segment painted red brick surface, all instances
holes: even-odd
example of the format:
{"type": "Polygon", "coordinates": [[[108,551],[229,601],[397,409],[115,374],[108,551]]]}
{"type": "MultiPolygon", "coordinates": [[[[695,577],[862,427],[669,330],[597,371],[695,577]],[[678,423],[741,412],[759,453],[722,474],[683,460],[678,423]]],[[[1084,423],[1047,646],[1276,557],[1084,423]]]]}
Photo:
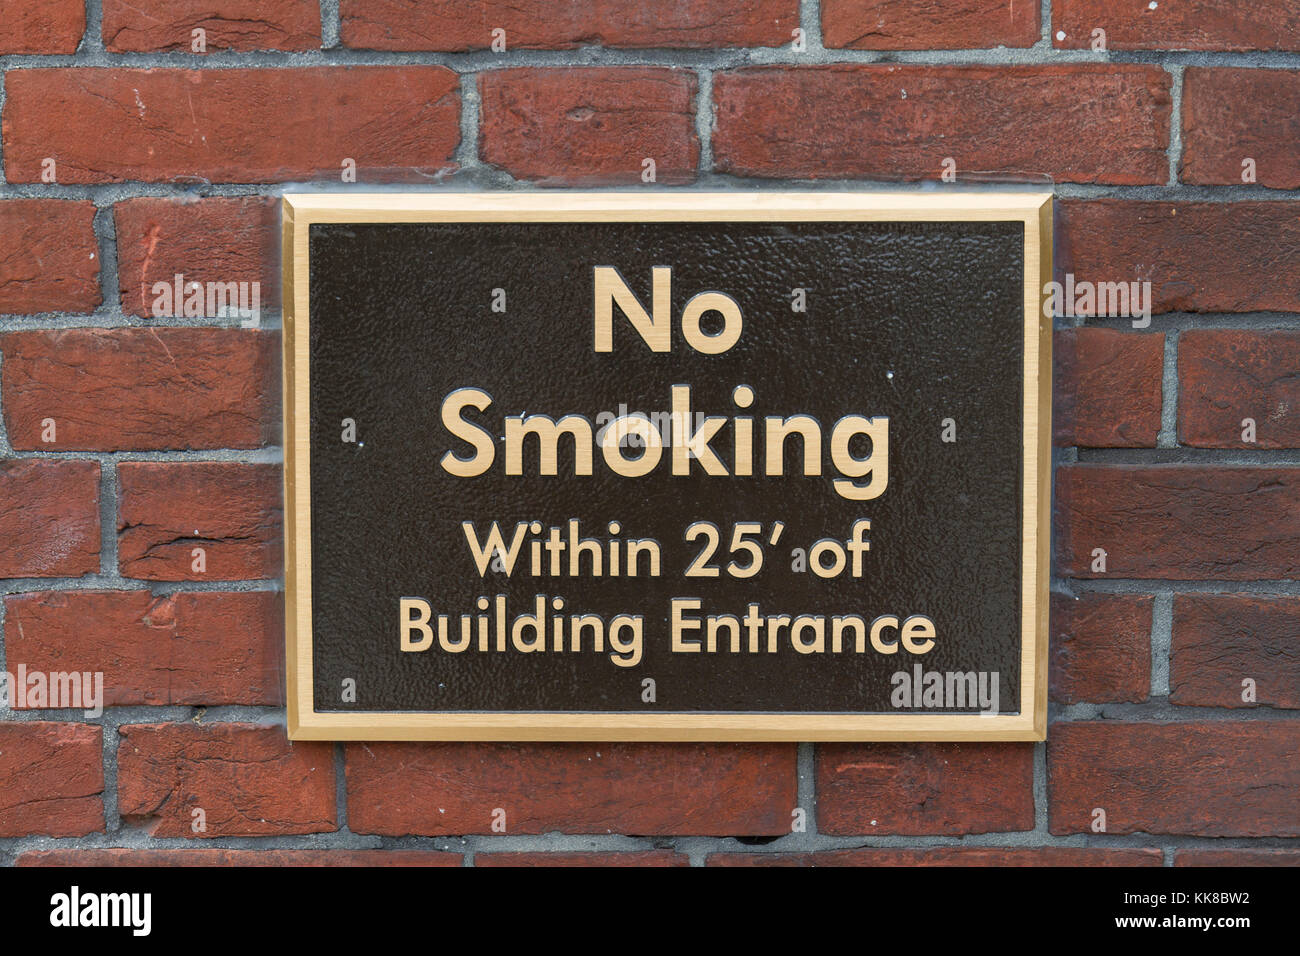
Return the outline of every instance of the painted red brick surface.
{"type": "Polygon", "coordinates": [[[101,295],[98,283],[100,263],[93,227],[96,207],[90,202],[34,199],[0,199],[0,246],[5,252],[0,258],[0,313],[29,314],[48,312],[91,312],[101,303],[101,295]]]}
{"type": "Polygon", "coordinates": [[[124,819],[146,828],[153,836],[201,839],[228,836],[263,836],[328,832],[337,829],[333,751],[329,743],[289,743],[282,727],[234,723],[203,725],[188,723],[127,725],[120,728],[118,792],[119,811],[124,819]]]}
{"type": "Polygon", "coordinates": [[[1152,849],[1117,849],[1054,847],[1041,848],[969,847],[942,847],[927,849],[910,849],[876,848],[820,851],[807,853],[728,853],[710,855],[706,865],[725,867],[756,867],[773,866],[798,867],[1105,867],[1162,866],[1163,858],[1161,851],[1152,849]]]}
{"type": "MultiPolygon", "coordinates": [[[[1185,73],[1182,117],[1184,146],[1180,176],[1187,183],[1233,185],[1256,183],[1279,189],[1293,189],[1300,185],[1300,163],[1293,146],[1300,132],[1300,70],[1196,69],[1190,69],[1185,73]]],[[[1300,12],[1293,14],[1300,24],[1300,12]]]]}
{"type": "Polygon", "coordinates": [[[200,53],[225,49],[241,50],[309,50],[321,47],[321,21],[319,5],[311,0],[216,0],[106,0],[103,4],[103,35],[105,47],[114,52],[176,51],[200,53]]]}
{"type": "Polygon", "coordinates": [[[1140,0],[1053,0],[1051,29],[1054,47],[1069,49],[1093,49],[1094,31],[1102,29],[1107,50],[1169,50],[1247,51],[1300,50],[1300,8],[1289,2],[1244,7],[1233,0],[1182,0],[1155,4],[1140,0]]]}
{"type": "Polygon", "coordinates": [[[123,591],[50,591],[8,596],[5,601],[5,644],[10,662],[21,662],[31,671],[103,672],[104,705],[277,705],[284,700],[282,596],[271,592],[180,592],[157,598],[145,590],[123,591]]]}
{"type": "Polygon", "coordinates": [[[488,72],[478,79],[486,116],[480,129],[479,146],[484,162],[502,169],[518,179],[554,186],[608,185],[641,183],[680,184],[692,181],[696,175],[699,146],[694,127],[695,77],[686,71],[634,67],[587,70],[524,69],[488,72]]]}
{"type": "Polygon", "coordinates": [[[97,462],[71,460],[12,459],[0,463],[0,538],[7,543],[0,555],[0,574],[9,578],[76,577],[98,571],[100,566],[100,518],[99,509],[100,467],[97,462]]]}
{"type": "Polygon", "coordinates": [[[1054,441],[1056,445],[1095,447],[1154,447],[1161,426],[1163,357],[1165,341],[1163,334],[1126,333],[1104,328],[1065,329],[1054,336],[1055,385],[1053,415],[1054,441]]]}
{"type": "Polygon", "coordinates": [[[1300,598],[1282,596],[1215,594],[1188,594],[1175,596],[1170,673],[1170,701],[1182,705],[1236,708],[1263,706],[1300,709],[1300,598]]]}
{"type": "Polygon", "coordinates": [[[1003,178],[1022,181],[1136,184],[1163,182],[1166,178],[1170,98],[1168,75],[1152,67],[1075,65],[996,68],[870,64],[799,68],[762,66],[724,72],[714,76],[715,125],[713,144],[716,168],[734,175],[770,178],[829,179],[855,178],[910,181],[940,178],[945,158],[953,158],[958,176],[1003,178]]]}
{"type": "Polygon", "coordinates": [[[274,578],[282,572],[283,554],[280,470],[277,466],[228,462],[130,462],[119,466],[120,504],[117,527],[119,568],[126,577],[163,581],[209,581],[274,578]]]}
{"type": "Polygon", "coordinates": [[[4,16],[0,21],[0,55],[21,54],[71,54],[76,51],[85,32],[85,5],[78,0],[13,0],[5,5],[4,16]]]}
{"type": "Polygon", "coordinates": [[[1179,440],[1186,445],[1210,448],[1272,449],[1300,447],[1300,384],[1294,371],[1300,367],[1300,333],[1287,331],[1255,332],[1236,330],[1192,329],[1180,336],[1178,352],[1179,380],[1179,440]]]}
{"type": "Polygon", "coordinates": [[[1300,203],[1281,201],[1201,202],[1169,202],[1116,199],[1076,200],[1058,200],[1056,230],[1056,270],[1058,277],[1068,273],[1091,282],[1151,282],[1152,312],[1209,312],[1300,311],[1300,203]],[[1265,263],[1263,268],[1249,268],[1248,263],[1265,263]]]}
{"type": "Polygon", "coordinates": [[[102,796],[104,787],[101,728],[88,725],[50,722],[0,722],[0,837],[39,835],[55,837],[75,837],[102,831],[104,827],[102,796]]]}
{"type": "Polygon", "coordinates": [[[279,430],[280,365],[278,336],[253,330],[230,329],[120,328],[17,332],[0,338],[5,363],[2,394],[6,425],[12,447],[29,452],[257,448],[276,440],[279,430]]]}
{"type": "Polygon", "coordinates": [[[824,45],[833,48],[892,50],[960,49],[1001,46],[1012,47],[1031,47],[1039,38],[1039,8],[1027,0],[972,0],[963,4],[959,11],[939,0],[821,0],[821,25],[824,45]]]}
{"type": "Polygon", "coordinates": [[[1154,599],[1148,595],[1083,593],[1076,595],[1054,593],[1051,598],[1049,639],[1051,648],[1050,693],[1053,700],[1068,704],[1086,702],[1143,702],[1149,697],[1152,654],[1151,643],[1154,599]]]}
{"type": "Polygon", "coordinates": [[[444,67],[356,66],[341,68],[215,70],[98,68],[23,70],[7,76],[3,126],[6,177],[12,182],[39,182],[42,158],[56,156],[59,183],[73,184],[140,181],[199,183],[210,181],[250,183],[324,179],[339,185],[344,159],[353,159],[359,176],[383,180],[423,181],[454,166],[451,158],[460,137],[458,78],[444,67]],[[382,124],[357,107],[359,103],[382,104],[382,124]]]}
{"type": "Polygon", "coordinates": [[[1174,465],[1155,467],[1080,464],[1058,469],[1055,541],[1059,573],[1067,577],[1238,581],[1292,578],[1300,568],[1300,470],[1286,468],[1174,465]],[[1240,506],[1244,496],[1252,502],[1248,509],[1240,506]]]}
{"type": "MultiPolygon", "coordinates": [[[[118,249],[118,277],[122,310],[135,316],[154,316],[170,304],[174,314],[187,314],[176,308],[177,295],[167,299],[159,282],[175,288],[177,275],[181,275],[182,306],[191,303],[191,282],[204,287],[202,316],[221,314],[208,309],[207,287],[209,283],[248,283],[247,301],[252,302],[252,283],[258,283],[258,305],[269,312],[279,307],[279,203],[272,197],[251,197],[188,199],[138,198],[116,203],[113,209],[118,249]]],[[[220,307],[224,300],[214,296],[214,304],[220,307]]]]}
{"type": "Polygon", "coordinates": [[[349,820],[353,831],[391,836],[505,832],[519,834],[546,832],[723,835],[778,835],[789,832],[796,804],[795,748],[789,745],[391,744],[347,744],[346,749],[349,820]],[[494,820],[506,830],[492,830],[494,820]]]}
{"type": "Polygon", "coordinates": [[[817,746],[817,816],[819,831],[839,835],[907,835],[930,834],[956,835],[1033,829],[1034,817],[1032,786],[1032,748],[1017,744],[832,744],[817,746]]]}
{"type": "Polygon", "coordinates": [[[1193,722],[1170,724],[1112,721],[1091,721],[1053,724],[1048,737],[1049,826],[1053,834],[1092,833],[1098,810],[1104,811],[1104,832],[1112,834],[1141,833],[1219,837],[1300,836],[1300,819],[1295,812],[1300,786],[1294,771],[1300,740],[1300,720],[1280,722],[1193,722]]]}
{"type": "Polygon", "coordinates": [[[462,51],[489,49],[495,40],[509,49],[570,49],[590,43],[608,47],[687,48],[769,47],[792,43],[792,32],[800,23],[797,0],[748,0],[742,3],[726,0],[696,0],[690,3],[647,4],[632,0],[598,0],[594,2],[558,4],[544,0],[433,0],[414,5],[396,0],[341,0],[341,36],[346,45],[360,49],[462,51]]]}
{"type": "Polygon", "coordinates": [[[21,854],[15,865],[25,867],[319,867],[395,866],[402,867],[455,867],[463,865],[463,858],[460,854],[438,851],[395,850],[293,850],[279,849],[257,850],[197,849],[142,850],[111,848],[80,850],[37,850],[21,854]]]}
{"type": "MultiPolygon", "coordinates": [[[[1190,0],[1052,0],[1046,12],[1038,0],[712,0],[651,4],[622,0],[266,0],[8,0],[0,15],[0,660],[14,674],[102,674],[104,711],[0,708],[0,861],[26,866],[1297,866],[1300,831],[1300,467],[1300,157],[1300,3],[1190,0]],[[282,390],[281,195],[302,189],[530,192],[614,188],[647,199],[679,190],[730,191],[741,206],[793,189],[993,193],[1006,186],[1054,192],[1054,278],[1133,291],[1137,314],[1064,314],[1055,322],[1050,607],[1048,672],[1052,719],[1046,743],[289,743],[286,734],[282,390]],[[247,293],[257,315],[236,315],[214,292],[247,293]],[[167,305],[177,282],[205,294],[167,305]]],[[[792,318],[745,302],[746,322],[792,318]]]]}

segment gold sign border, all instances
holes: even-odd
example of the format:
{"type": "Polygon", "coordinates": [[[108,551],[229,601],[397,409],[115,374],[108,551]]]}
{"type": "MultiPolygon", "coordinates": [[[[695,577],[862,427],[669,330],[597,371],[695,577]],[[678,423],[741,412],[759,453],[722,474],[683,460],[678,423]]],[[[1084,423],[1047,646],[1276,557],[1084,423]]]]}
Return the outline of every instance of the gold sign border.
{"type": "Polygon", "coordinates": [[[292,740],[631,741],[1042,741],[1046,735],[1051,453],[1051,320],[1043,316],[1043,288],[1052,278],[1052,197],[1051,193],[991,192],[934,194],[867,192],[704,193],[660,192],[291,194],[283,197],[283,396],[285,456],[287,725],[292,740]],[[974,714],[717,713],[491,712],[318,712],[314,709],[312,669],[308,322],[309,230],[316,223],[681,221],[1016,221],[1024,224],[1024,310],[1022,576],[1020,713],[985,717],[974,714]]]}

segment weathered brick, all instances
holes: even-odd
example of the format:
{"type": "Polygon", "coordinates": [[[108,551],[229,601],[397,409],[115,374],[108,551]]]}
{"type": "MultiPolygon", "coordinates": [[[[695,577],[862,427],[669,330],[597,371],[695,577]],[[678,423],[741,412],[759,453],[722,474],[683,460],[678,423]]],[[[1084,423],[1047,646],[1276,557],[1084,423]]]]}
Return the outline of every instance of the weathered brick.
{"type": "Polygon", "coordinates": [[[1294,146],[1300,138],[1300,71],[1214,68],[1193,68],[1186,70],[1182,103],[1183,148],[1179,177],[1186,183],[1239,185],[1247,181],[1274,188],[1289,189],[1300,187],[1300,159],[1294,146]],[[1250,170],[1242,163],[1252,160],[1254,179],[1242,179],[1250,170]]]}
{"type": "Polygon", "coordinates": [[[118,558],[122,574],[138,579],[178,581],[259,579],[278,577],[283,568],[281,476],[280,465],[230,462],[126,462],[119,465],[118,558]],[[196,571],[194,549],[203,549],[204,571],[196,571]]]}
{"type": "Polygon", "coordinates": [[[796,802],[796,749],[791,745],[595,744],[348,744],[346,752],[349,827],[353,832],[386,835],[490,834],[495,808],[503,809],[508,834],[531,834],[549,832],[702,835],[776,835],[788,832],[796,802]]]}
{"type": "Polygon", "coordinates": [[[1201,312],[1300,311],[1300,202],[1152,202],[1102,199],[1098,200],[1065,200],[1057,203],[1056,244],[1056,269],[1058,276],[1071,272],[1080,280],[1114,282],[1151,281],[1152,312],[1188,311],[1201,312]]]}
{"type": "MultiPolygon", "coordinates": [[[[176,274],[182,275],[184,286],[196,281],[206,289],[208,283],[248,283],[250,301],[253,282],[257,283],[261,310],[273,310],[279,308],[279,203],[268,197],[181,199],[147,197],[126,200],[113,206],[118,252],[118,275],[122,309],[131,315],[152,316],[159,297],[153,290],[158,281],[174,287],[176,274]]],[[[205,295],[203,315],[216,314],[208,309],[205,295]]]]}
{"type": "Polygon", "coordinates": [[[1000,46],[1029,47],[1035,44],[1040,36],[1039,9],[1033,3],[998,0],[964,0],[959,11],[942,0],[822,0],[821,22],[824,46],[830,48],[897,50],[959,49],[1000,46]]]}
{"type": "Polygon", "coordinates": [[[0,722],[0,838],[39,835],[58,837],[74,837],[102,831],[104,827],[102,792],[104,788],[101,727],[87,725],[49,722],[0,722]]]}
{"type": "Polygon", "coordinates": [[[319,49],[321,45],[320,6],[315,0],[104,0],[102,33],[105,47],[113,52],[158,51],[206,52],[225,49],[242,50],[302,50],[319,49]],[[197,29],[205,30],[205,50],[193,50],[193,32],[197,29]]]}
{"type": "Polygon", "coordinates": [[[0,200],[0,307],[0,314],[31,314],[57,311],[92,312],[102,301],[98,279],[100,265],[93,227],[95,208],[91,202],[35,199],[0,200]]]}
{"type": "Polygon", "coordinates": [[[1142,578],[1182,580],[1241,580],[1294,578],[1300,571],[1300,469],[1259,467],[1209,467],[1197,465],[1143,466],[1082,465],[1063,466],[1057,472],[1055,518],[1055,551],[1059,575],[1084,578],[1142,578]],[[1096,548],[1105,550],[1105,571],[1093,570],[1096,548]]]}
{"type": "Polygon", "coordinates": [[[591,0],[559,4],[546,0],[429,0],[413,5],[402,0],[341,0],[340,9],[342,43],[355,48],[412,51],[427,50],[451,52],[487,49],[493,42],[492,30],[504,30],[507,49],[569,49],[593,43],[608,47],[687,48],[778,46],[791,42],[800,18],[798,0],[694,0],[690,3],[647,4],[638,0],[591,0]]]}
{"type": "Polygon", "coordinates": [[[1151,635],[1154,599],[1148,595],[1083,594],[1077,597],[1053,592],[1051,598],[1050,665],[1050,695],[1053,700],[1069,704],[1084,702],[1144,702],[1149,696],[1151,663],[1151,635]]]}
{"type": "Polygon", "coordinates": [[[352,850],[348,849],[296,850],[266,849],[145,849],[107,848],[103,849],[67,849],[27,851],[18,856],[15,865],[21,867],[211,867],[292,867],[317,866],[451,867],[462,866],[462,854],[439,851],[409,850],[352,850]]]}
{"type": "Polygon", "coordinates": [[[100,566],[99,463],[85,461],[20,459],[0,462],[0,540],[6,543],[0,550],[0,578],[74,577],[99,571],[100,566]]]}
{"type": "Polygon", "coordinates": [[[1179,867],[1191,866],[1196,867],[1300,867],[1300,850],[1274,849],[1255,849],[1245,848],[1218,850],[1180,849],[1175,852],[1174,866],[1179,867]]]}
{"type": "Polygon", "coordinates": [[[1300,598],[1248,595],[1190,594],[1175,597],[1170,673],[1170,699],[1174,704],[1239,708],[1259,705],[1293,709],[1300,708],[1300,598]],[[1254,681],[1255,702],[1244,702],[1243,678],[1254,681]]]}
{"type": "Polygon", "coordinates": [[[3,15],[0,19],[0,55],[19,54],[70,54],[75,53],[85,32],[85,6],[82,0],[6,0],[3,15]]]}
{"type": "Polygon", "coordinates": [[[570,853],[566,852],[477,852],[474,859],[474,867],[681,867],[689,865],[689,858],[683,854],[666,850],[650,851],[570,853]]]}
{"type": "Polygon", "coordinates": [[[147,591],[59,591],[16,594],[6,598],[5,646],[10,668],[24,662],[29,671],[103,672],[104,706],[133,705],[277,705],[283,703],[283,596],[273,592],[218,592],[178,593],[155,598],[147,591]]]}
{"type": "Polygon", "coordinates": [[[271,182],[321,178],[338,182],[344,159],[355,159],[359,180],[398,180],[420,182],[454,167],[451,158],[459,140],[459,79],[451,70],[434,66],[336,66],[282,69],[149,70],[108,68],[34,69],[11,71],[6,77],[4,116],[5,172],[10,182],[38,182],[42,157],[57,158],[59,183],[150,182],[271,182]]]}
{"type": "Polygon", "coordinates": [[[519,178],[550,186],[642,183],[644,159],[654,160],[657,184],[690,183],[696,176],[700,148],[694,127],[695,75],[684,71],[646,67],[609,68],[526,68],[483,72],[478,76],[482,107],[479,141],[481,159],[519,178]]]}
{"type": "Polygon", "coordinates": [[[328,832],[337,828],[333,750],[329,743],[289,743],[282,728],[240,723],[203,725],[188,723],[124,725],[120,728],[118,790],[119,811],[126,821],[145,826],[154,837],[213,838],[227,836],[258,836],[328,832]],[[195,832],[198,817],[192,812],[200,809],[207,829],[195,832]]]}
{"type": "Polygon", "coordinates": [[[1154,447],[1161,426],[1164,335],[1121,332],[1102,328],[1074,328],[1055,333],[1053,358],[1056,371],[1054,387],[1053,434],[1056,445],[1094,447],[1154,447]]]}
{"type": "Polygon", "coordinates": [[[1260,332],[1223,329],[1193,329],[1180,333],[1178,348],[1179,396],[1179,442],[1200,447],[1231,448],[1300,448],[1300,333],[1285,331],[1260,332]],[[1245,442],[1247,417],[1254,422],[1254,442],[1245,442]]]}
{"type": "Polygon", "coordinates": [[[1144,0],[1054,0],[1052,7],[1052,37],[1055,48],[1091,49],[1094,29],[1103,29],[1108,50],[1212,50],[1235,51],[1272,50],[1300,50],[1300,9],[1292,2],[1257,4],[1246,7],[1236,0],[1182,0],[1158,3],[1154,8],[1144,0]]]}
{"type": "Polygon", "coordinates": [[[0,337],[4,358],[2,395],[5,421],[12,447],[22,450],[154,450],[208,448],[256,448],[275,441],[279,433],[280,368],[278,335],[251,330],[175,328],[118,328],[20,332],[0,337]]]}
{"type": "Polygon", "coordinates": [[[1003,867],[1107,867],[1162,866],[1164,853],[1158,849],[1116,849],[1056,847],[1013,848],[995,847],[941,847],[922,849],[868,848],[797,853],[721,853],[708,855],[706,866],[733,867],[965,867],[980,866],[1003,867]]]}
{"type": "Polygon", "coordinates": [[[1106,833],[1182,834],[1211,837],[1300,836],[1300,817],[1294,810],[1300,802],[1300,721],[1240,722],[1219,721],[1170,724],[1090,721],[1052,724],[1047,737],[1049,824],[1052,834],[1091,833],[1095,808],[1105,810],[1106,833]]]}
{"type": "Polygon", "coordinates": [[[1031,745],[955,743],[889,744],[834,744],[818,746],[816,756],[817,825],[820,833],[839,835],[874,834],[961,834],[1033,829],[1034,821],[1032,782],[1033,749],[1031,745]]]}
{"type": "Polygon", "coordinates": [[[958,177],[1050,177],[1052,181],[1125,184],[1163,183],[1167,178],[1170,96],[1168,75],[1158,68],[1138,65],[997,67],[844,64],[821,67],[760,66],[719,73],[712,80],[715,109],[714,155],[717,171],[745,176],[822,179],[864,177],[908,180],[939,179],[946,157],[955,160],[958,177]]]}

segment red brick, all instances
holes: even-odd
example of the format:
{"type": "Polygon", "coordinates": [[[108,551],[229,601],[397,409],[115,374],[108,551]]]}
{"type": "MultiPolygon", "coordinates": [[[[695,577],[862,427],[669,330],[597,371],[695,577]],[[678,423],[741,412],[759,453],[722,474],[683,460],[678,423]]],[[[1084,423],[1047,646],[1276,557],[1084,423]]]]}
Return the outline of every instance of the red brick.
{"type": "Polygon", "coordinates": [[[595,0],[557,4],[549,0],[427,0],[415,5],[399,0],[341,0],[341,38],[345,46],[368,49],[457,52],[490,48],[493,29],[504,29],[507,49],[568,49],[591,44],[612,47],[694,48],[777,46],[790,43],[799,21],[799,0],[694,0],[690,3],[647,4],[638,0],[595,0]]]}
{"type": "Polygon", "coordinates": [[[10,182],[37,182],[42,156],[57,158],[60,183],[151,182],[268,182],[316,179],[339,182],[343,159],[355,159],[359,179],[421,181],[453,167],[451,158],[459,140],[458,76],[448,69],[434,66],[338,66],[283,69],[152,70],[107,68],[35,69],[12,71],[7,75],[4,114],[5,172],[10,182]]]}
{"type": "Polygon", "coordinates": [[[700,147],[694,128],[694,101],[697,85],[694,74],[671,69],[644,67],[608,68],[527,68],[484,72],[478,77],[483,110],[478,143],[482,160],[522,179],[549,186],[615,184],[641,184],[644,159],[654,159],[658,185],[684,183],[695,180],[700,147]]]}
{"type": "Polygon", "coordinates": [[[92,312],[102,301],[98,279],[100,266],[93,226],[95,207],[91,202],[34,199],[0,200],[0,314],[31,314],[57,311],[92,312]]]}
{"type": "Polygon", "coordinates": [[[1054,389],[1053,432],[1056,445],[1092,447],[1154,447],[1161,425],[1164,334],[1128,333],[1102,328],[1076,328],[1057,332],[1054,337],[1054,361],[1056,372],[1054,389]]]}
{"type": "Polygon", "coordinates": [[[955,159],[958,176],[1050,177],[1052,181],[1125,184],[1160,183],[1166,181],[1170,107],[1169,76],[1156,67],[1132,65],[1072,65],[1017,67],[963,67],[871,64],[806,67],[763,66],[719,73],[714,77],[715,127],[713,146],[717,171],[744,176],[821,179],[865,177],[908,180],[939,179],[945,157],[955,159]]]}
{"type": "Polygon", "coordinates": [[[1091,47],[1093,29],[1104,28],[1108,50],[1213,50],[1236,51],[1269,50],[1300,50],[1300,10],[1292,2],[1257,4],[1244,8],[1238,0],[1184,0],[1160,2],[1154,11],[1146,0],[1053,0],[1052,39],[1056,48],[1082,49],[1091,47]],[[1058,31],[1065,31],[1065,38],[1057,38],[1058,31]]]}
{"type": "Polygon", "coordinates": [[[1078,703],[1143,702],[1148,698],[1150,689],[1151,639],[1154,599],[1148,595],[1083,594],[1078,597],[1054,593],[1051,597],[1051,648],[1050,693],[1053,700],[1068,704],[1078,703]]]}
{"type": "Polygon", "coordinates": [[[128,725],[120,727],[118,791],[119,809],[125,821],[147,827],[153,837],[212,838],[226,836],[258,836],[325,832],[337,830],[333,749],[329,743],[289,743],[282,728],[239,723],[202,725],[189,723],[128,725]],[[207,831],[193,832],[195,809],[203,809],[207,831]]]}
{"type": "Polygon", "coordinates": [[[1092,721],[1051,725],[1047,740],[1050,831],[1055,834],[1091,832],[1094,808],[1105,810],[1107,833],[1181,834],[1212,837],[1300,836],[1300,759],[1300,721],[1240,722],[1221,721],[1169,724],[1092,721]]]}
{"type": "Polygon", "coordinates": [[[789,832],[796,803],[796,748],[788,745],[602,744],[409,744],[348,744],[346,749],[349,828],[354,832],[386,835],[490,834],[494,809],[505,809],[507,834],[616,832],[649,835],[777,835],[789,832]]]}
{"type": "Polygon", "coordinates": [[[1175,465],[1157,467],[1076,465],[1058,469],[1056,486],[1055,549],[1059,575],[1084,578],[1160,578],[1176,580],[1242,580],[1295,578],[1300,571],[1300,470],[1284,468],[1175,465]],[[1106,571],[1093,572],[1093,550],[1099,548],[1106,551],[1106,571]]]}
{"type": "Polygon", "coordinates": [[[158,281],[174,286],[176,274],[184,275],[184,283],[233,282],[259,283],[261,309],[273,310],[279,307],[279,209],[276,200],[266,197],[179,199],[150,197],[124,200],[114,206],[118,256],[118,275],[122,309],[131,315],[152,316],[158,296],[152,291],[158,281]]]}
{"type": "Polygon", "coordinates": [[[925,849],[892,849],[868,848],[797,853],[731,853],[711,854],[706,859],[706,866],[731,867],[975,867],[981,866],[1000,867],[1014,866],[1035,867],[1106,867],[1157,866],[1163,865],[1163,852],[1158,849],[1114,849],[1055,847],[1015,848],[989,847],[942,847],[925,849]]]}
{"type": "Polygon", "coordinates": [[[1300,867],[1300,850],[1244,849],[1209,850],[1183,849],[1175,851],[1174,862],[1175,867],[1238,867],[1242,866],[1261,867],[1300,867]]]}
{"type": "Polygon", "coordinates": [[[454,867],[462,865],[463,855],[449,852],[413,850],[363,850],[331,849],[327,850],[147,849],[108,848],[104,849],[66,849],[23,852],[14,863],[20,867],[210,867],[294,867],[315,866],[454,867]]]}
{"type": "Polygon", "coordinates": [[[1201,330],[1186,330],[1179,336],[1178,353],[1179,387],[1179,442],[1200,447],[1233,448],[1300,448],[1300,333],[1284,331],[1201,330]],[[1244,418],[1254,419],[1256,440],[1252,443],[1242,440],[1244,418]]]}
{"type": "Polygon", "coordinates": [[[0,539],[6,543],[0,550],[0,578],[72,577],[99,571],[100,535],[99,502],[100,466],[95,462],[60,460],[21,459],[0,462],[0,539]]]}
{"type": "Polygon", "coordinates": [[[1183,149],[1179,177],[1185,183],[1239,185],[1243,183],[1243,160],[1254,159],[1255,183],[1269,187],[1287,189],[1300,188],[1300,160],[1294,146],[1300,138],[1300,71],[1245,69],[1191,69],[1186,70],[1182,103],[1183,149]]]}
{"type": "Polygon", "coordinates": [[[820,833],[836,835],[876,834],[961,834],[1032,829],[1035,823],[1032,784],[1033,746],[1016,744],[924,743],[920,744],[835,744],[818,746],[816,757],[817,824],[820,833]]]}
{"type": "Polygon", "coordinates": [[[320,7],[314,0],[146,0],[104,0],[102,33],[106,49],[114,52],[159,51],[205,52],[192,50],[192,31],[200,27],[206,32],[206,52],[224,49],[245,50],[302,50],[319,49],[321,45],[320,7]]]}
{"type": "Polygon", "coordinates": [[[895,50],[959,49],[1000,46],[1027,47],[1034,45],[1040,37],[1039,7],[1028,0],[965,0],[958,11],[943,0],[823,0],[821,10],[823,45],[828,48],[895,50]]]}
{"type": "Polygon", "coordinates": [[[82,0],[6,0],[3,17],[0,17],[0,55],[19,54],[70,54],[75,53],[85,32],[85,6],[82,0]]]}
{"type": "Polygon", "coordinates": [[[169,581],[258,579],[279,577],[283,563],[280,465],[227,462],[129,462],[119,465],[118,559],[122,573],[128,577],[169,581]],[[193,571],[193,548],[204,549],[206,571],[193,571]]]}
{"type": "Polygon", "coordinates": [[[58,837],[74,837],[102,831],[104,827],[102,796],[104,785],[102,755],[102,730],[97,726],[48,722],[0,722],[0,838],[39,835],[58,837]]]}
{"type": "Polygon", "coordinates": [[[1066,200],[1057,204],[1056,243],[1056,269],[1058,277],[1072,271],[1079,280],[1118,282],[1150,280],[1153,312],[1187,311],[1198,312],[1300,311],[1300,202],[1146,202],[1103,199],[1099,200],[1066,200]]]}
{"type": "Polygon", "coordinates": [[[1170,677],[1170,699],[1174,704],[1240,708],[1260,705],[1294,709],[1300,708],[1300,598],[1247,595],[1189,594],[1175,597],[1170,677]],[[1256,703],[1242,701],[1244,678],[1254,679],[1256,703]]]}
{"type": "Polygon", "coordinates": [[[666,850],[603,853],[519,852],[476,853],[474,861],[474,867],[681,867],[689,865],[689,859],[685,855],[666,850]]]}
{"type": "Polygon", "coordinates": [[[175,328],[118,328],[20,332],[0,337],[4,358],[2,394],[5,421],[12,447],[22,450],[148,450],[259,447],[275,441],[279,433],[280,369],[278,334],[250,330],[175,328]],[[46,442],[48,418],[54,420],[54,442],[46,442]]]}
{"type": "Polygon", "coordinates": [[[147,591],[64,591],[19,594],[6,598],[5,646],[11,669],[21,662],[31,671],[103,672],[104,705],[280,705],[283,701],[283,596],[272,592],[221,592],[177,593],[156,598],[147,591]]]}

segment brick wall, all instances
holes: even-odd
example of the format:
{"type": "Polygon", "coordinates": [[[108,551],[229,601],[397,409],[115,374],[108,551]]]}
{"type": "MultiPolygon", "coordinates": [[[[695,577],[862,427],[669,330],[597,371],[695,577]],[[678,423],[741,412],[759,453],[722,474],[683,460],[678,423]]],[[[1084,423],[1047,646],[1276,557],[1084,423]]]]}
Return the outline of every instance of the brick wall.
{"type": "Polygon", "coordinates": [[[1300,0],[1245,6],[1234,0],[698,0],[694,3],[395,0],[7,0],[0,25],[3,119],[0,196],[0,567],[6,669],[105,671],[105,714],[10,708],[0,714],[0,862],[571,864],[595,859],[628,864],[1097,864],[1300,863],[1300,40],[1300,0]],[[255,330],[215,316],[153,317],[151,288],[159,280],[260,281],[274,300],[279,191],[303,182],[341,189],[393,183],[458,190],[620,185],[638,189],[983,188],[989,182],[1055,184],[1058,273],[1094,281],[1151,281],[1154,318],[1140,331],[1126,317],[1058,319],[1051,723],[1047,744],[701,745],[288,744],[283,729],[283,569],[277,303],[255,330]],[[492,833],[494,809],[507,809],[508,833],[492,833]],[[794,809],[806,811],[807,830],[791,833],[794,809]]]}

